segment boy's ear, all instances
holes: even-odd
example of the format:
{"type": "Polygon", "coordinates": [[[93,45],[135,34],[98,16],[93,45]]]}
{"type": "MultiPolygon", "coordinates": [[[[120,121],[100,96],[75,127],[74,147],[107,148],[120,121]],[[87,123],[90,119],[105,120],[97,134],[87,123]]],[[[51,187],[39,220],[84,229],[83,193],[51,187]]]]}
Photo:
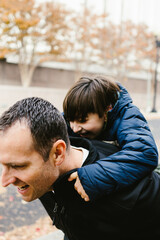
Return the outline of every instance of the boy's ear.
{"type": "Polygon", "coordinates": [[[65,158],[66,152],[66,144],[63,140],[59,139],[61,140],[58,140],[54,143],[50,152],[49,159],[51,159],[51,160],[54,165],[54,166],[58,166],[61,165],[65,158]]]}
{"type": "Polygon", "coordinates": [[[107,112],[111,110],[112,110],[112,105],[110,104],[106,109],[105,111],[107,112]]]}
{"type": "Polygon", "coordinates": [[[107,121],[107,117],[108,111],[112,110],[112,105],[109,105],[106,109],[104,113],[104,117],[105,123],[107,121]]]}

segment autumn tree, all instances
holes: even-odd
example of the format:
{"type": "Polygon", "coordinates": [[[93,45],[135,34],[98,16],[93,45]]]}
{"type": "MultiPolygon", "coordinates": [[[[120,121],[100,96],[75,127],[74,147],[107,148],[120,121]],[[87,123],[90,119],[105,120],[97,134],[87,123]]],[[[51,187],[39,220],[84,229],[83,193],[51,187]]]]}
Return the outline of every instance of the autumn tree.
{"type": "Polygon", "coordinates": [[[75,64],[76,71],[80,74],[81,74],[82,69],[86,71],[88,70],[88,67],[94,63],[98,63],[97,52],[98,54],[98,48],[94,47],[97,42],[97,31],[98,27],[102,25],[105,18],[107,18],[107,15],[104,15],[96,13],[90,9],[86,7],[85,7],[83,11],[84,12],[72,12],[72,40],[71,38],[72,44],[72,51],[70,55],[70,56],[75,64]]]}
{"type": "Polygon", "coordinates": [[[136,38],[136,40],[133,46],[134,50],[135,48],[136,58],[138,66],[136,66],[136,69],[140,69],[146,71],[148,70],[152,72],[155,67],[156,57],[156,51],[155,40],[155,36],[153,32],[149,30],[149,28],[148,26],[144,24],[141,24],[136,26],[137,33],[136,38]]]}
{"type": "Polygon", "coordinates": [[[15,0],[0,0],[0,47],[1,51],[0,56],[2,58],[14,53],[18,57],[22,83],[27,86],[30,84],[34,70],[38,64],[47,61],[72,61],[76,63],[76,71],[81,71],[84,66],[83,70],[88,70],[88,66],[94,63],[102,66],[118,76],[119,81],[122,81],[128,71],[137,71],[144,70],[146,61],[150,64],[150,68],[153,72],[155,57],[155,53],[154,36],[144,24],[136,25],[130,21],[122,22],[120,26],[110,22],[107,13],[98,14],[91,8],[84,7],[83,12],[70,12],[60,5],[56,3],[46,2],[38,5],[34,0],[17,0],[15,5],[15,0]]]}
{"type": "Polygon", "coordinates": [[[0,0],[0,38],[1,58],[5,57],[11,54],[15,54],[15,56],[18,56],[18,60],[20,72],[22,83],[25,86],[29,86],[32,78],[33,73],[37,65],[45,61],[53,60],[58,61],[62,61],[66,60],[66,53],[69,46],[69,25],[66,19],[69,12],[64,9],[61,5],[54,3],[48,2],[37,4],[32,0],[16,0],[16,4],[14,0],[0,0]]]}
{"type": "Polygon", "coordinates": [[[133,71],[138,71],[144,69],[144,62],[147,58],[149,62],[153,62],[154,57],[155,53],[155,48],[153,43],[154,35],[147,28],[144,24],[136,25],[130,21],[122,22],[122,26],[114,24],[108,21],[103,28],[98,28],[97,35],[97,42],[94,47],[94,48],[98,49],[98,53],[99,63],[109,69],[112,69],[117,76],[121,82],[126,75],[126,72],[133,71]],[[101,38],[98,36],[102,36],[101,38]]]}
{"type": "Polygon", "coordinates": [[[127,72],[144,70],[146,61],[151,64],[149,68],[153,69],[155,57],[154,35],[145,24],[135,24],[130,21],[123,22],[119,25],[113,23],[109,20],[108,15],[105,11],[103,14],[96,14],[93,8],[87,8],[85,5],[83,11],[75,15],[74,23],[75,25],[73,26],[74,32],[73,36],[74,42],[74,46],[73,51],[76,63],[81,63],[81,65],[86,66],[84,69],[87,70],[89,65],[96,63],[102,66],[112,74],[116,75],[121,82],[126,76],[127,72]]]}

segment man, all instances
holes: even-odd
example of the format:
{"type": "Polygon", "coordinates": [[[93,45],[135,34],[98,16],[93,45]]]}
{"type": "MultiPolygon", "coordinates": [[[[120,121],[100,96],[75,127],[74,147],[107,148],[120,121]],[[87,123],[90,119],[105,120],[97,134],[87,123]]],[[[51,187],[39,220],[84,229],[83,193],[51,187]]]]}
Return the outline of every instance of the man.
{"type": "Polygon", "coordinates": [[[0,119],[0,162],[3,166],[2,179],[2,184],[5,188],[10,184],[14,185],[25,201],[29,202],[39,198],[56,226],[63,231],[70,240],[118,239],[129,240],[155,239],[160,237],[159,219],[160,207],[160,179],[158,174],[153,173],[145,178],[137,184],[118,193],[115,193],[110,196],[105,195],[94,201],[85,202],[80,196],[74,188],[74,181],[68,181],[69,176],[80,167],[85,165],[94,163],[108,154],[118,151],[117,147],[109,144],[95,141],[91,142],[85,139],[79,138],[68,138],[67,129],[62,115],[51,103],[39,98],[28,98],[20,101],[13,105],[9,110],[4,113],[0,119]]]}

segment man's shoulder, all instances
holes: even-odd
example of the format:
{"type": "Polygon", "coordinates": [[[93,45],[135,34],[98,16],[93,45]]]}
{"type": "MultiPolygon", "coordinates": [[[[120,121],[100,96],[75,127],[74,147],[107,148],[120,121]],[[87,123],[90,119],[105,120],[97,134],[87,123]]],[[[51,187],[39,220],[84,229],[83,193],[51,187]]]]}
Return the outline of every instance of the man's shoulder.
{"type": "Polygon", "coordinates": [[[89,140],[85,138],[78,137],[70,137],[71,144],[76,147],[82,147],[87,149],[88,151],[89,149],[89,158],[91,155],[91,153],[96,155],[97,154],[101,156],[100,158],[105,157],[106,157],[119,151],[121,149],[115,143],[106,141],[98,140],[89,140]]]}
{"type": "Polygon", "coordinates": [[[115,141],[103,141],[95,140],[91,140],[91,142],[96,149],[97,149],[99,154],[104,155],[104,157],[106,157],[119,151],[120,151],[120,149],[118,145],[115,141]]]}

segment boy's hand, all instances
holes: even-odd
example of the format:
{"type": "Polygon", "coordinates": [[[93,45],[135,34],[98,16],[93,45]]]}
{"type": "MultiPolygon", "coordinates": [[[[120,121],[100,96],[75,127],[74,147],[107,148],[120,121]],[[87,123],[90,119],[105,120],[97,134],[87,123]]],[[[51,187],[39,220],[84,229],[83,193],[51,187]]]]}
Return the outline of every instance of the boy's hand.
{"type": "Polygon", "coordinates": [[[74,183],[74,187],[79,194],[85,201],[89,201],[90,200],[83,187],[79,179],[77,172],[73,172],[75,173],[72,173],[68,179],[68,181],[71,181],[76,180],[75,185],[74,183]]]}

